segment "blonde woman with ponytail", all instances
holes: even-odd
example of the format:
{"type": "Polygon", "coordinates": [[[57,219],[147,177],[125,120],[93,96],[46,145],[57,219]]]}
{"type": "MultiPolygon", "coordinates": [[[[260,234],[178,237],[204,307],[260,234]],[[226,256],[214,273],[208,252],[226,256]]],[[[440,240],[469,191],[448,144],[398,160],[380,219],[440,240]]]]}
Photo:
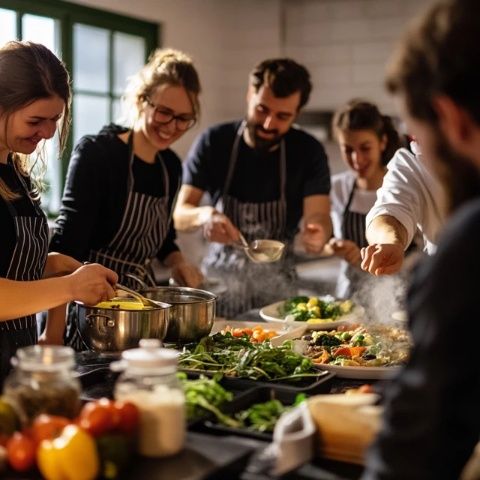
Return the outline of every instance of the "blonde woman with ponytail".
{"type": "MultiPolygon", "coordinates": [[[[98,262],[117,272],[121,283],[134,288],[139,286],[128,275],[133,274],[153,286],[155,281],[150,262],[155,258],[172,271],[172,277],[181,285],[197,287],[204,279],[199,269],[186,262],[175,242],[176,234],[170,217],[181,180],[182,168],[180,159],[169,147],[196,123],[199,113],[200,82],[192,60],[184,53],[174,50],[156,50],[146,65],[130,80],[125,97],[128,107],[129,127],[111,124],[103,128],[98,134],[83,137],[74,149],[70,162],[61,210],[49,248],[72,256],[82,262],[98,262]]],[[[83,348],[76,328],[67,328],[68,343],[79,349],[83,348]]],[[[59,328],[50,335],[50,342],[60,343],[64,325],[58,322],[59,328]]]]}

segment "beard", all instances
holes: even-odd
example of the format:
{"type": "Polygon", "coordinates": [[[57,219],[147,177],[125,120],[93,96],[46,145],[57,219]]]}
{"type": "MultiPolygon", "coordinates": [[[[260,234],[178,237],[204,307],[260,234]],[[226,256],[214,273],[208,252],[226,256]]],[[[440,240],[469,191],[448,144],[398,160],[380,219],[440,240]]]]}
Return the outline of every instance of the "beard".
{"type": "Polygon", "coordinates": [[[434,146],[435,161],[432,167],[434,173],[441,182],[447,194],[447,207],[450,214],[467,201],[480,196],[480,173],[476,167],[466,158],[454,152],[445,139],[439,128],[435,126],[434,133],[434,146]]]}
{"type": "Polygon", "coordinates": [[[247,124],[246,127],[248,131],[249,137],[253,144],[253,148],[257,150],[265,151],[269,151],[276,147],[280,143],[283,138],[285,134],[280,134],[277,129],[268,130],[264,129],[262,125],[252,122],[254,121],[247,120],[247,124]],[[270,134],[274,134],[269,139],[265,138],[259,135],[259,132],[270,134]]]}

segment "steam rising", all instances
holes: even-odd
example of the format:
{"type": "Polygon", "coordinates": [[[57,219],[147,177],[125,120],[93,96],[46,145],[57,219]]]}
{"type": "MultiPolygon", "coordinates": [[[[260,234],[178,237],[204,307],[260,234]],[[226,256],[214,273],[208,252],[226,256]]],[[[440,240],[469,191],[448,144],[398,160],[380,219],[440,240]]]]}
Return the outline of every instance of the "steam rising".
{"type": "Polygon", "coordinates": [[[398,323],[398,312],[405,310],[405,299],[407,282],[405,278],[396,275],[394,276],[382,276],[378,277],[372,276],[368,276],[360,288],[356,291],[352,297],[354,302],[363,306],[366,311],[366,323],[385,324],[389,324],[398,323]]]}

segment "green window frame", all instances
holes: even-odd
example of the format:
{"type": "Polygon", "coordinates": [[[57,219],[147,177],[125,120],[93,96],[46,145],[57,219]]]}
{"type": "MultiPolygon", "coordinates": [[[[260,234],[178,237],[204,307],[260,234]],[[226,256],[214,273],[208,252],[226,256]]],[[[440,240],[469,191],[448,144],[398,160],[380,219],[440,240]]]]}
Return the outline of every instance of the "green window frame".
{"type": "MultiPolygon", "coordinates": [[[[75,4],[61,0],[0,0],[0,8],[15,11],[16,15],[16,23],[17,39],[22,39],[22,19],[24,15],[30,14],[55,20],[58,26],[59,34],[58,40],[60,48],[59,54],[66,65],[71,75],[73,91],[72,119],[74,119],[76,106],[75,97],[82,94],[97,95],[93,90],[86,91],[76,88],[74,46],[74,26],[80,24],[89,27],[97,27],[108,31],[109,37],[108,90],[98,95],[109,100],[108,121],[112,121],[114,113],[114,103],[120,99],[120,93],[114,91],[114,63],[113,38],[116,33],[138,36],[144,39],[145,49],[144,63],[152,51],[158,47],[160,35],[160,25],[119,14],[113,13],[98,9],[75,4]]],[[[68,166],[68,162],[73,145],[73,134],[75,126],[73,122],[66,148],[61,159],[59,176],[62,190],[68,166]]],[[[47,213],[56,214],[52,211],[47,213]]]]}

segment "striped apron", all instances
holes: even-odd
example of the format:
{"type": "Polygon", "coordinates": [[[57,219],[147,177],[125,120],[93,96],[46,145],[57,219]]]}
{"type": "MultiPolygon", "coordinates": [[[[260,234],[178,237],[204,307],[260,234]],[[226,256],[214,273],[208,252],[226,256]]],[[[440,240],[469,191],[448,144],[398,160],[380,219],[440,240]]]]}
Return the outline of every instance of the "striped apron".
{"type": "MultiPolygon", "coordinates": [[[[342,228],[342,238],[354,242],[360,248],[368,246],[368,242],[366,238],[366,214],[351,211],[350,208],[357,187],[355,179],[349,197],[343,213],[342,228]]],[[[351,265],[347,262],[343,260],[337,283],[336,295],[341,298],[349,298],[358,287],[362,281],[369,278],[369,274],[351,265]]]]}
{"type": "MultiPolygon", "coordinates": [[[[295,294],[296,290],[296,273],[293,260],[293,242],[288,241],[285,254],[279,262],[267,264],[257,264],[248,260],[243,250],[227,245],[215,243],[210,244],[208,253],[203,265],[208,275],[221,278],[227,286],[227,291],[219,300],[217,308],[218,315],[230,318],[254,308],[261,307],[295,294]]],[[[222,194],[215,208],[226,215],[243,234],[248,242],[256,239],[267,238],[285,241],[289,238],[286,229],[287,208],[286,195],[286,157],[284,140],[280,144],[280,199],[268,202],[241,202],[229,194],[238,156],[240,142],[245,128],[244,121],[237,131],[229,161],[229,166],[222,194]]]]}
{"type": "MultiPolygon", "coordinates": [[[[138,283],[125,275],[133,274],[151,286],[155,286],[155,280],[150,264],[166,238],[171,220],[171,214],[168,210],[169,190],[169,175],[159,153],[156,158],[162,168],[165,195],[161,198],[134,191],[133,163],[134,159],[133,133],[131,133],[128,140],[129,153],[128,170],[127,199],[122,219],[118,230],[108,245],[97,250],[90,250],[88,258],[88,262],[99,263],[115,271],[119,277],[118,282],[134,289],[138,288],[138,283]]],[[[86,346],[79,336],[76,321],[70,321],[66,333],[67,343],[77,350],[84,350],[86,346]]],[[[70,307],[69,314],[70,320],[75,319],[75,310],[70,307]]]]}
{"type": "MultiPolygon", "coordinates": [[[[29,281],[38,280],[43,277],[48,251],[48,237],[49,233],[47,219],[40,207],[39,201],[31,199],[28,187],[22,175],[16,169],[15,171],[25,193],[31,200],[34,210],[32,216],[22,216],[18,214],[12,202],[6,202],[9,211],[13,219],[16,238],[15,246],[5,278],[21,281],[29,281]]],[[[19,318],[0,322],[0,385],[11,368],[10,359],[15,354],[17,349],[37,343],[37,330],[36,315],[32,314],[19,318]]],[[[10,159],[9,164],[13,165],[10,159]]]]}

